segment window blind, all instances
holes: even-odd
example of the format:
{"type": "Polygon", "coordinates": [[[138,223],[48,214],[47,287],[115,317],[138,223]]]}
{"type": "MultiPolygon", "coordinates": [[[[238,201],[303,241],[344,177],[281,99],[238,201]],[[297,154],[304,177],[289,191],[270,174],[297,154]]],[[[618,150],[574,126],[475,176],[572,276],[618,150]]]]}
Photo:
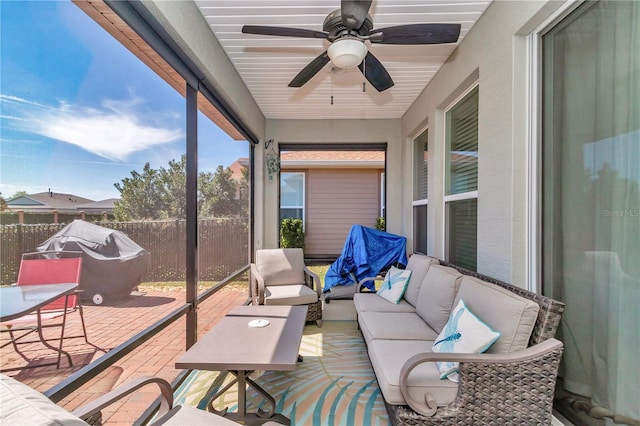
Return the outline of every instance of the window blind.
{"type": "Polygon", "coordinates": [[[447,143],[450,152],[447,159],[448,173],[446,195],[476,191],[478,187],[478,106],[479,92],[477,86],[456,105],[448,111],[446,116],[447,124],[447,143]]]}
{"type": "Polygon", "coordinates": [[[414,140],[414,201],[428,199],[428,134],[426,129],[423,133],[414,140]]]}
{"type": "Polygon", "coordinates": [[[474,271],[477,270],[477,199],[469,199],[448,203],[448,208],[449,218],[448,223],[449,227],[448,238],[448,258],[449,262],[474,271]]]}

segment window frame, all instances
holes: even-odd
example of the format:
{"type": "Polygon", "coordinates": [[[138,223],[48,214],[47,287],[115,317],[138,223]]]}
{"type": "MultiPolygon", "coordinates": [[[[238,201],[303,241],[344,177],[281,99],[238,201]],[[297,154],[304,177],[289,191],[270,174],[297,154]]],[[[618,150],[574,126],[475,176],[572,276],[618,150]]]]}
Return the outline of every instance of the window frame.
{"type": "Polygon", "coordinates": [[[410,139],[412,139],[412,175],[413,179],[412,184],[412,223],[413,251],[418,252],[416,249],[416,243],[417,239],[415,223],[416,219],[415,208],[417,207],[426,206],[427,214],[426,212],[427,222],[425,225],[426,235],[424,235],[425,245],[426,249],[424,255],[428,254],[429,242],[428,244],[429,234],[428,230],[429,196],[428,186],[429,184],[428,174],[429,166],[429,157],[427,157],[427,183],[426,181],[427,194],[426,198],[417,198],[416,191],[416,186],[418,183],[417,173],[418,153],[418,142],[422,145],[420,151],[424,157],[424,144],[426,141],[427,147],[426,153],[429,153],[429,128],[428,126],[416,133],[416,135],[410,139]],[[424,134],[427,139],[424,141],[418,141],[424,134]]]}
{"type": "Polygon", "coordinates": [[[279,209],[279,223],[282,219],[281,214],[282,209],[301,209],[302,211],[303,231],[306,226],[306,172],[302,171],[282,171],[280,174],[280,191],[281,193],[282,181],[284,175],[302,175],[302,206],[295,206],[283,205],[282,200],[282,196],[280,196],[279,209]]]}
{"type": "MultiPolygon", "coordinates": [[[[476,89],[479,91],[479,80],[476,80],[447,106],[443,111],[444,147],[444,154],[442,158],[443,175],[443,208],[444,228],[443,251],[444,257],[448,262],[450,259],[450,210],[450,205],[454,202],[474,199],[479,200],[479,190],[468,191],[463,193],[447,194],[447,187],[450,180],[450,165],[449,160],[451,152],[451,144],[449,138],[447,122],[448,116],[451,110],[461,102],[476,89]]],[[[476,263],[477,261],[477,231],[476,233],[476,263]]],[[[479,161],[479,138],[478,136],[478,163],[479,161]]],[[[478,116],[479,114],[479,97],[478,99],[478,116]]],[[[478,222],[476,218],[476,227],[478,222]]]]}

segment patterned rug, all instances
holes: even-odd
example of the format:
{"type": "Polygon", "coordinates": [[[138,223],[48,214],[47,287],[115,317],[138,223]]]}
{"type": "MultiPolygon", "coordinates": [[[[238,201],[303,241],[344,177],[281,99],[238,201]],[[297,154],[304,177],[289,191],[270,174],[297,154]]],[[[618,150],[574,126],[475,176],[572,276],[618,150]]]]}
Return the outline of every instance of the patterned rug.
{"type": "MultiPolygon", "coordinates": [[[[277,406],[275,410],[292,419],[292,425],[305,426],[338,425],[365,425],[380,426],[389,424],[382,397],[366,352],[366,348],[354,321],[324,321],[322,329],[310,324],[305,327],[300,352],[305,359],[293,372],[265,372],[255,381],[275,398],[277,406]]],[[[176,391],[175,402],[204,409],[210,396],[231,380],[232,376],[227,373],[203,371],[194,371],[176,391]]],[[[234,386],[214,403],[215,408],[221,410],[227,406],[231,412],[237,410],[237,391],[234,386]]],[[[248,411],[254,411],[262,402],[262,398],[250,389],[247,393],[248,411]]]]}

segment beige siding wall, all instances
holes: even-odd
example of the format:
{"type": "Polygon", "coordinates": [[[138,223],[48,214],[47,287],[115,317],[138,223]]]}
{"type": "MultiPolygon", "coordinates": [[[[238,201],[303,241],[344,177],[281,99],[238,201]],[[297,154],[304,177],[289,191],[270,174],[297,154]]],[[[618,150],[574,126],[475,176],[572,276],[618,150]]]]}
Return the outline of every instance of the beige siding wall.
{"type": "Polygon", "coordinates": [[[306,172],[306,226],[305,251],[307,255],[339,255],[342,250],[345,240],[352,225],[357,224],[370,227],[375,227],[376,219],[379,215],[380,205],[380,171],[375,169],[354,170],[350,169],[311,169],[306,172]]]}

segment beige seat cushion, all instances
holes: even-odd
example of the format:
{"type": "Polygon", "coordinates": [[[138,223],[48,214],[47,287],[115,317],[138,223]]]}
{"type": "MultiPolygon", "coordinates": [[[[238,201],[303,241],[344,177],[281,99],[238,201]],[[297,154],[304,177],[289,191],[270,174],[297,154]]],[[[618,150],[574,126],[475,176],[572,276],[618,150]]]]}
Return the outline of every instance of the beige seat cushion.
{"type": "Polygon", "coordinates": [[[433,265],[428,271],[422,283],[416,307],[416,311],[427,323],[432,328],[439,334],[447,322],[454,305],[454,300],[462,279],[462,274],[453,268],[439,265],[433,265]]]}
{"type": "Polygon", "coordinates": [[[298,248],[289,248],[285,249],[262,249],[256,251],[255,266],[262,277],[266,286],[297,284],[301,284],[305,282],[304,273],[305,264],[304,263],[304,255],[302,249],[298,248]]]}
{"type": "MultiPolygon", "coordinates": [[[[434,341],[408,340],[404,341],[392,340],[373,340],[368,347],[370,359],[379,385],[386,402],[393,405],[405,405],[406,403],[400,391],[399,382],[400,371],[405,362],[414,355],[425,352],[430,352],[434,341]]],[[[447,405],[455,400],[458,388],[458,384],[449,380],[441,380],[440,375],[435,363],[424,363],[413,370],[408,379],[409,393],[416,401],[424,401],[425,392],[430,392],[438,405],[447,405]]]]}
{"type": "Polygon", "coordinates": [[[406,269],[411,270],[412,272],[411,277],[404,295],[404,297],[412,306],[417,306],[419,291],[423,281],[431,265],[439,264],[439,260],[431,257],[419,254],[413,254],[409,259],[406,269]]]}
{"type": "Polygon", "coordinates": [[[395,304],[388,301],[379,296],[375,293],[355,293],[353,299],[356,312],[397,312],[395,313],[403,312],[410,313],[415,312],[415,308],[405,300],[401,299],[399,303],[395,304]]]}
{"type": "Polygon", "coordinates": [[[435,340],[439,334],[426,324],[422,318],[415,313],[396,313],[374,312],[363,312],[358,315],[359,323],[363,336],[367,342],[376,339],[399,340],[435,340]]]}
{"type": "Polygon", "coordinates": [[[456,305],[461,298],[469,310],[490,327],[501,334],[498,340],[489,348],[488,353],[501,353],[518,351],[527,348],[530,337],[537,318],[539,308],[538,304],[531,300],[522,297],[497,285],[469,276],[464,275],[454,305],[456,305]]]}
{"type": "Polygon", "coordinates": [[[283,285],[267,286],[265,293],[265,305],[287,305],[287,306],[308,304],[317,302],[318,296],[316,292],[305,285],[301,284],[294,284],[292,285],[283,285]]]}
{"type": "Polygon", "coordinates": [[[64,409],[58,406],[41,393],[31,388],[16,380],[4,375],[0,375],[0,399],[1,403],[0,414],[0,424],[4,425],[47,426],[51,425],[70,426],[85,426],[88,424],[64,409]]]}

